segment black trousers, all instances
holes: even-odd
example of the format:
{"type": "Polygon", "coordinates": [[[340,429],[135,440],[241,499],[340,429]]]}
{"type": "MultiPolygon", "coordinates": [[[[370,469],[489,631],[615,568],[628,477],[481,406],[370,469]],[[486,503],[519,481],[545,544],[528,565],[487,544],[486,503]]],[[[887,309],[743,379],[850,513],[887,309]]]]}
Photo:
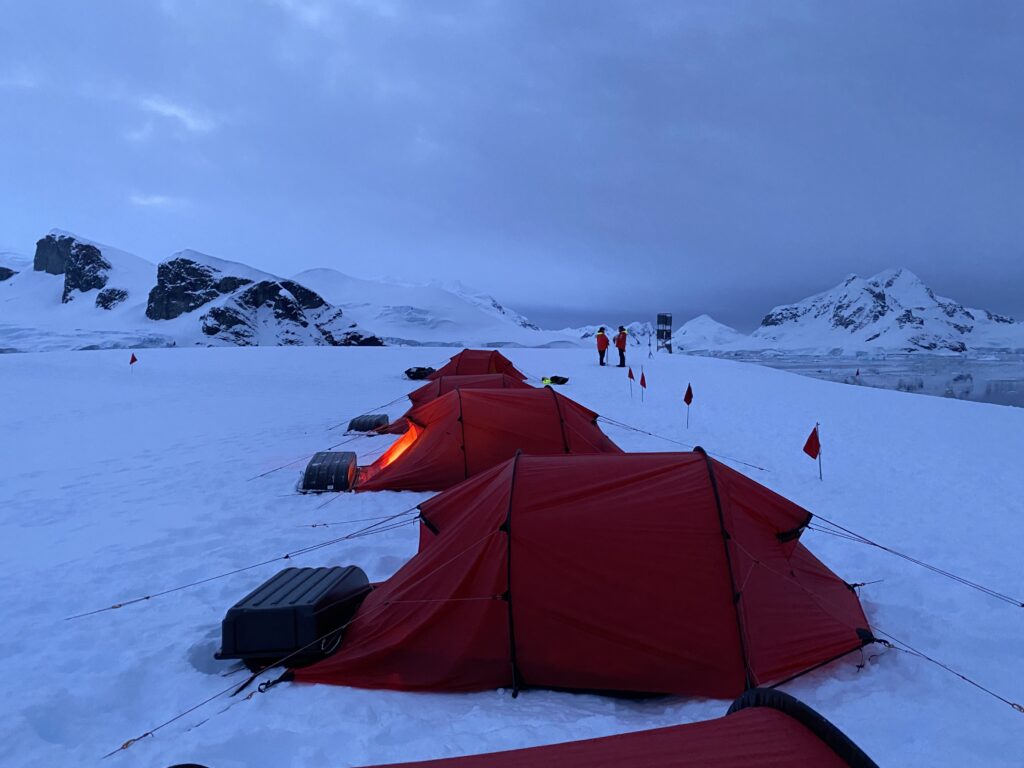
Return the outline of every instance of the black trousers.
{"type": "Polygon", "coordinates": [[[625,367],[625,350],[621,349],[618,349],[619,361],[618,367],[625,367]]]}
{"type": "Polygon", "coordinates": [[[607,350],[606,349],[602,350],[598,350],[599,358],[599,364],[604,367],[605,363],[605,358],[607,350]]]}

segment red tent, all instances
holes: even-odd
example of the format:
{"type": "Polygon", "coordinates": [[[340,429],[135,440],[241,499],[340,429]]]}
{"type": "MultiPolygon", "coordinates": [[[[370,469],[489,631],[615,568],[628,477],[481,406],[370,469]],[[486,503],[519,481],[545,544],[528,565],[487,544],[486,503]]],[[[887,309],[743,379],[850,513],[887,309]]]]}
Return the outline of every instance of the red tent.
{"type": "Polygon", "coordinates": [[[448,363],[427,377],[431,380],[445,376],[460,375],[473,375],[503,373],[525,381],[528,377],[517,369],[506,357],[496,350],[475,350],[465,349],[451,358],[448,363]]]}
{"type": "Polygon", "coordinates": [[[488,374],[464,375],[446,375],[434,379],[410,393],[409,398],[414,407],[424,404],[440,396],[456,389],[516,389],[535,388],[517,377],[502,373],[492,373],[488,374]]]}
{"type": "Polygon", "coordinates": [[[618,768],[622,766],[641,766],[649,768],[792,768],[799,766],[818,768],[878,768],[877,764],[835,726],[809,707],[783,692],[770,689],[755,689],[747,692],[731,706],[726,716],[706,721],[559,744],[464,757],[398,764],[394,768],[618,768]]]}
{"type": "Polygon", "coordinates": [[[420,505],[427,543],[408,563],[367,597],[336,654],[295,674],[297,679],[362,687],[413,690],[465,691],[524,685],[556,688],[732,697],[747,688],[787,680],[873,641],[856,593],[798,542],[811,513],[700,452],[577,456],[517,456],[420,505]]]}
{"type": "Polygon", "coordinates": [[[410,411],[406,418],[409,430],[370,466],[360,468],[355,490],[443,490],[514,456],[517,450],[537,454],[576,453],[619,453],[620,449],[596,426],[597,414],[548,388],[494,390],[476,389],[456,389],[410,411]]]}
{"type": "MultiPolygon", "coordinates": [[[[534,387],[515,377],[499,373],[497,374],[457,375],[439,377],[418,388],[409,394],[409,398],[414,408],[431,401],[440,396],[456,389],[530,389],[534,387]]],[[[407,412],[383,428],[378,432],[395,434],[404,432],[408,429],[407,412]]]]}

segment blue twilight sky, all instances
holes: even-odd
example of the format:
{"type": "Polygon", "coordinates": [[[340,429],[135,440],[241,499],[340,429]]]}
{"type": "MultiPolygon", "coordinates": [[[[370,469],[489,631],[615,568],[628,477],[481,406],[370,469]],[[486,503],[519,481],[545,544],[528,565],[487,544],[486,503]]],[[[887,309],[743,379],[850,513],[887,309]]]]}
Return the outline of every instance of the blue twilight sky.
{"type": "Polygon", "coordinates": [[[186,246],[283,274],[326,265],[362,277],[462,279],[549,325],[626,321],[670,309],[682,320],[703,311],[748,331],[770,307],[831,286],[851,272],[867,275],[891,266],[907,266],[941,293],[973,305],[1024,317],[1024,1],[838,0],[820,1],[628,0],[0,0],[0,245],[28,252],[47,229],[60,227],[158,260],[186,246]]]}

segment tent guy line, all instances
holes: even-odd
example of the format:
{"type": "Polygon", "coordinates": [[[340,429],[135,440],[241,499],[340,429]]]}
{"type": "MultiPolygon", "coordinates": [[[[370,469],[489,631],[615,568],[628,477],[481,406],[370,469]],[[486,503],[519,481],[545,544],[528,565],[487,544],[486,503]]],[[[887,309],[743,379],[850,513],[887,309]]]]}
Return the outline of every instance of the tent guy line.
{"type": "MultiPolygon", "coordinates": [[[[629,424],[602,415],[598,417],[598,421],[603,421],[614,426],[650,436],[693,450],[695,446],[675,439],[633,426],[629,424]]],[[[747,462],[736,458],[710,451],[706,451],[710,456],[728,461],[761,471],[769,472],[770,470],[764,467],[747,462]]]]}
{"type": "Polygon", "coordinates": [[[147,601],[214,581],[277,562],[292,559],[344,541],[385,532],[417,522],[419,510],[417,506],[392,515],[352,533],[302,548],[291,551],[283,555],[245,566],[161,591],[115,603],[109,606],[65,617],[65,621],[86,617],[147,601]],[[417,512],[417,517],[388,526],[383,525],[389,521],[408,515],[417,512]]]}
{"type": "Polygon", "coordinates": [[[911,646],[907,643],[874,625],[875,630],[889,639],[889,641],[879,640],[878,642],[889,648],[923,659],[935,665],[993,698],[1007,705],[1020,714],[1024,714],[1024,705],[1006,698],[940,661],[911,646]]]}
{"type": "MultiPolygon", "coordinates": [[[[311,453],[297,458],[287,463],[261,473],[249,478],[248,481],[259,479],[296,464],[311,458],[315,454],[311,453]]],[[[406,398],[408,396],[403,394],[391,401],[378,405],[372,407],[362,412],[381,410],[397,403],[406,398]]],[[[359,434],[350,437],[329,447],[328,450],[332,450],[360,438],[370,436],[367,434],[359,434]]],[[[327,432],[345,424],[348,424],[354,416],[327,428],[327,432]]]]}
{"type": "MultiPolygon", "coordinates": [[[[234,683],[148,730],[136,737],[128,739],[115,749],[101,757],[106,759],[126,750],[139,741],[154,736],[156,732],[168,726],[226,694],[233,691],[232,696],[236,695],[264,673],[279,666],[295,656],[323,641],[332,635],[342,631],[359,619],[359,614],[340,627],[332,629],[312,641],[305,646],[288,654],[280,659],[274,664],[251,674],[249,678],[241,684],[234,683]]],[[[262,685],[238,702],[251,700],[256,693],[263,693],[272,686],[265,687],[262,685]]],[[[216,714],[221,714],[231,707],[227,707],[216,714]]]]}
{"type": "Polygon", "coordinates": [[[817,526],[812,523],[807,526],[810,530],[830,535],[876,548],[930,571],[994,598],[1014,606],[1024,608],[1024,603],[1018,599],[948,571],[882,544],[876,542],[852,531],[830,520],[815,514],[815,518],[839,530],[833,530],[817,526]]]}

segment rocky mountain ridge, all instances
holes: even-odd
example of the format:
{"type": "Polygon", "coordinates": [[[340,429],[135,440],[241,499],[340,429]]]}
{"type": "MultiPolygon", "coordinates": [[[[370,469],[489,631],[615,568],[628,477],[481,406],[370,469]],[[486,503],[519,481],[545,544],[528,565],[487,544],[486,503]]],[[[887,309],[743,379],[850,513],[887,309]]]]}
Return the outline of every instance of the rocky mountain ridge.
{"type": "Polygon", "coordinates": [[[384,342],[344,316],[343,310],[326,302],[320,295],[296,282],[194,251],[180,251],[157,266],[128,253],[56,229],[38,241],[31,270],[10,270],[0,297],[0,307],[10,308],[0,316],[0,337],[11,319],[19,322],[6,335],[22,341],[37,339],[32,330],[51,337],[43,348],[52,348],[68,337],[80,343],[70,348],[195,345],[379,345],[384,342]]]}
{"type": "Polygon", "coordinates": [[[951,299],[939,296],[908,269],[890,269],[867,278],[850,275],[837,286],[794,303],[775,307],[765,315],[759,327],[748,336],[720,324],[705,315],[690,321],[674,333],[677,348],[688,351],[753,352],[792,352],[822,354],[859,354],[873,352],[957,354],[973,352],[1024,349],[1024,323],[986,310],[969,308],[951,299]]]}

